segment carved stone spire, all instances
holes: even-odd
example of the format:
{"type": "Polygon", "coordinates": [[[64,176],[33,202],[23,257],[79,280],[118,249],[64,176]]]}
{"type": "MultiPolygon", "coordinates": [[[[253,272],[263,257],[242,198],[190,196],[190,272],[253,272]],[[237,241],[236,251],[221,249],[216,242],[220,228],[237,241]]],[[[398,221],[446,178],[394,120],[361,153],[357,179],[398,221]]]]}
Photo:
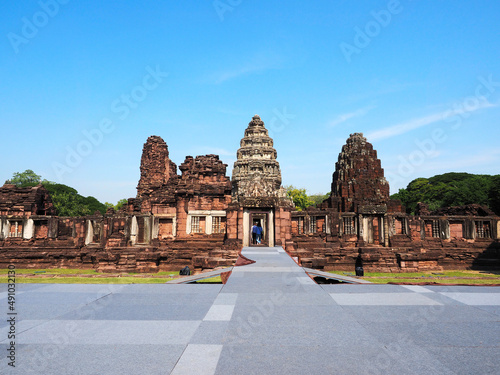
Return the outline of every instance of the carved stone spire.
{"type": "Polygon", "coordinates": [[[377,157],[377,152],[361,133],[355,133],[350,135],[339,156],[336,165],[336,169],[333,175],[332,190],[332,198],[338,198],[341,204],[340,211],[357,211],[358,207],[370,205],[383,205],[387,203],[389,199],[389,185],[384,176],[384,172],[381,166],[381,162],[377,157]]]}
{"type": "Polygon", "coordinates": [[[155,190],[166,184],[172,177],[177,175],[177,166],[169,158],[169,154],[167,145],[161,137],[157,136],[150,136],[144,145],[141,160],[140,170],[141,176],[137,188],[137,198],[141,198],[145,195],[149,195],[155,190]]]}
{"type": "Polygon", "coordinates": [[[237,160],[234,164],[232,175],[232,193],[233,201],[242,203],[259,198],[285,198],[286,194],[283,188],[281,188],[281,173],[277,157],[277,153],[273,146],[273,140],[269,136],[263,122],[259,116],[255,115],[250,122],[240,143],[240,147],[237,152],[237,160]]]}

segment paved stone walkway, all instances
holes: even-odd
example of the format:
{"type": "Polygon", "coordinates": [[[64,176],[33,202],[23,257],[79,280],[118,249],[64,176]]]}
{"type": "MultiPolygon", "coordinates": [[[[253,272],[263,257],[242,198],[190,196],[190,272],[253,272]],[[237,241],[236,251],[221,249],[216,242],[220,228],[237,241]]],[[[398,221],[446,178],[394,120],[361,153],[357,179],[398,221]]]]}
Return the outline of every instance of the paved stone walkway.
{"type": "Polygon", "coordinates": [[[235,268],[226,285],[99,285],[17,284],[16,369],[8,367],[7,285],[0,283],[0,310],[5,318],[0,321],[0,374],[236,374],[497,374],[500,367],[500,289],[493,287],[408,286],[384,285],[316,285],[281,248],[244,248],[243,255],[258,262],[251,265],[235,268]]]}

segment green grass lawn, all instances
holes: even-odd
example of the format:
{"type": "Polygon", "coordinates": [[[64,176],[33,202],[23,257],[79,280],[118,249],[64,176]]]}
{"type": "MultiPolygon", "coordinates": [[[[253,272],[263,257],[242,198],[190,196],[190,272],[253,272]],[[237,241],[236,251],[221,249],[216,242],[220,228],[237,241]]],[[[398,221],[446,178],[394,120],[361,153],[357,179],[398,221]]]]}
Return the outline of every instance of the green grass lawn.
{"type": "MultiPolygon", "coordinates": [[[[16,283],[49,283],[72,284],[151,284],[164,283],[177,277],[178,273],[165,271],[154,273],[100,273],[93,270],[69,269],[16,269],[16,283]]],[[[435,271],[415,273],[393,273],[365,272],[363,279],[379,284],[396,283],[411,283],[415,284],[424,283],[447,284],[488,285],[500,285],[500,271],[435,271]]],[[[201,280],[196,283],[221,283],[221,277],[217,277],[201,280]]],[[[7,269],[0,269],[0,283],[7,283],[7,269]]],[[[354,277],[354,272],[338,271],[330,272],[354,277]]]]}
{"type": "Polygon", "coordinates": [[[217,277],[214,277],[197,281],[197,283],[205,283],[218,284],[222,283],[221,277],[219,276],[215,276],[217,277]]]}
{"type": "MultiPolygon", "coordinates": [[[[100,273],[94,270],[68,269],[16,269],[16,283],[49,283],[72,284],[145,284],[164,283],[179,275],[174,272],[142,273],[123,273],[117,274],[100,273]]],[[[0,283],[7,283],[7,278],[8,269],[0,269],[0,283]]]]}
{"type": "MultiPolygon", "coordinates": [[[[461,270],[459,271],[434,271],[414,273],[392,273],[370,272],[365,272],[363,279],[367,280],[371,282],[380,284],[395,283],[410,283],[417,284],[422,283],[445,284],[489,285],[500,285],[500,271],[477,271],[461,270]]],[[[329,271],[332,273],[336,273],[341,275],[354,276],[354,272],[338,271],[329,271]]]]}

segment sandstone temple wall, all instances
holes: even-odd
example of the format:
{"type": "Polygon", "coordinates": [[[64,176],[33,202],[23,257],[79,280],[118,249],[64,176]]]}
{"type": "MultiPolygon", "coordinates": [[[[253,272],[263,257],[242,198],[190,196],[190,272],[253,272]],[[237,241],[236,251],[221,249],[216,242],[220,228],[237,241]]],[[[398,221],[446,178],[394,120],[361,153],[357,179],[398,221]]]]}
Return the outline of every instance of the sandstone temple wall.
{"type": "Polygon", "coordinates": [[[356,260],[362,259],[365,270],[395,272],[475,268],[500,269],[500,218],[486,208],[475,205],[451,208],[430,212],[424,204],[419,204],[416,216],[407,215],[401,202],[389,199],[389,187],[376,151],[361,133],[352,134],[340,152],[332,178],[331,196],[320,205],[297,212],[281,185],[281,173],[276,150],[262,120],[256,114],[245,130],[230,179],[226,174],[227,166],[216,155],[188,156],[178,167],[169,157],[167,144],[158,136],[150,136],[144,145],[137,194],[118,213],[110,208],[106,214],[72,218],[57,216],[48,193],[42,186],[21,189],[9,184],[0,188],[0,269],[14,263],[19,268],[91,268],[105,272],[137,272],[178,271],[187,265],[195,272],[233,265],[242,246],[252,246],[251,229],[253,224],[260,224],[264,230],[263,243],[269,246],[281,246],[303,266],[327,270],[353,270],[356,260]]]}

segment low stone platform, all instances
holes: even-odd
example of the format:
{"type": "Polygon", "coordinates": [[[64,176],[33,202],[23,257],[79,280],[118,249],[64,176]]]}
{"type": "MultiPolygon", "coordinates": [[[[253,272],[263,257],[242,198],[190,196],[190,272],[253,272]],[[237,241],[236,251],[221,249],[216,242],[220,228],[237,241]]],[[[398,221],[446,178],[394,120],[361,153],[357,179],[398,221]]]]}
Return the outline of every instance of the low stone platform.
{"type": "Polygon", "coordinates": [[[226,285],[143,285],[102,285],[18,284],[16,296],[16,369],[7,365],[8,334],[7,311],[7,284],[0,284],[0,310],[4,314],[0,324],[0,373],[5,374],[302,374],[310,373],[343,374],[496,374],[500,365],[499,349],[500,289],[492,287],[365,285],[344,284],[318,285],[280,248],[245,248],[241,254],[257,262],[247,266],[235,267],[226,285]]]}

